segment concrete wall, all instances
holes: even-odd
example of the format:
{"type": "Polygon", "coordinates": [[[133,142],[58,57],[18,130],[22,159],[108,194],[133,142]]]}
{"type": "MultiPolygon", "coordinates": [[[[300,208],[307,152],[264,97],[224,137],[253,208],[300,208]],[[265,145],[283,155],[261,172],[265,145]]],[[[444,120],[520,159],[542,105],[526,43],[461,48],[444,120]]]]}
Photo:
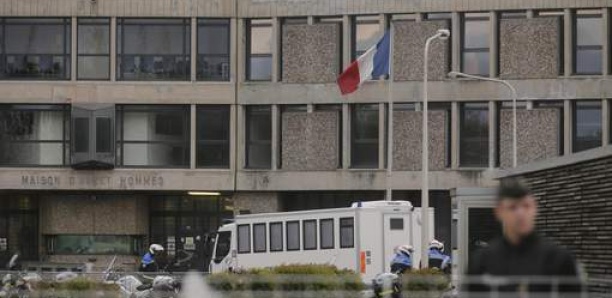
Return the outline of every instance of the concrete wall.
{"type": "Polygon", "coordinates": [[[256,192],[239,192],[234,194],[233,198],[234,202],[234,206],[235,210],[243,212],[247,211],[252,214],[261,213],[265,213],[280,212],[280,204],[279,200],[278,193],[256,192]]]}
{"type": "Polygon", "coordinates": [[[561,25],[560,18],[537,18],[535,19],[501,19],[500,24],[500,77],[507,79],[530,79],[555,78],[559,76],[560,55],[562,46],[561,41],[561,25]]]}
{"type": "Polygon", "coordinates": [[[318,24],[314,25],[287,25],[283,26],[282,34],[282,66],[283,82],[288,83],[329,83],[335,81],[339,72],[341,39],[340,38],[341,26],[337,24],[318,24]]]}
{"type": "Polygon", "coordinates": [[[115,197],[111,198],[102,196],[74,196],[66,195],[45,197],[41,198],[41,233],[46,235],[69,234],[94,235],[148,235],[148,205],[146,199],[132,196],[115,197]]]}
{"type": "MultiPolygon", "coordinates": [[[[426,39],[436,34],[437,30],[450,27],[450,21],[446,20],[437,20],[435,21],[424,21],[420,22],[408,21],[395,21],[395,31],[393,43],[393,59],[394,63],[393,74],[395,80],[402,81],[423,81],[424,46],[426,39]]],[[[450,69],[450,44],[448,40],[444,41],[438,40],[431,44],[429,56],[429,80],[443,80],[450,69]]]]}
{"type": "MultiPolygon", "coordinates": [[[[393,166],[395,170],[408,171],[419,171],[422,167],[422,112],[410,111],[395,111],[393,127],[394,129],[393,160],[393,166]]],[[[443,111],[430,111],[428,120],[429,126],[429,162],[430,170],[443,170],[446,166],[447,147],[448,137],[448,125],[447,112],[443,111]]]]}
{"type": "MultiPolygon", "coordinates": [[[[560,109],[545,109],[523,110],[517,110],[517,163],[521,165],[544,159],[555,157],[559,155],[560,137],[560,109]]],[[[500,116],[500,167],[505,168],[512,166],[512,147],[513,133],[512,109],[502,109],[500,116]]]]}
{"type": "Polygon", "coordinates": [[[340,121],[339,112],[331,111],[319,111],[311,113],[299,112],[291,112],[283,113],[282,118],[282,141],[281,150],[282,170],[308,170],[312,171],[321,170],[334,170],[338,168],[339,160],[339,141],[340,121]]]}

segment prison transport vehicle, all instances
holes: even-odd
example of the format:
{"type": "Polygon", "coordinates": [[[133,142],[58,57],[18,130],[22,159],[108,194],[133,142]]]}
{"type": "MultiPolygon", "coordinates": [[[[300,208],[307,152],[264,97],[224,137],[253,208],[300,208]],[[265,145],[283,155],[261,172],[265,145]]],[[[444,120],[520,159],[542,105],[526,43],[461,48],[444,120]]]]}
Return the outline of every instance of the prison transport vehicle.
{"type": "MultiPolygon", "coordinates": [[[[341,269],[349,269],[361,274],[364,281],[371,281],[376,274],[389,271],[395,248],[400,245],[410,244],[416,248],[413,258],[413,266],[418,266],[420,259],[421,223],[421,208],[414,208],[409,201],[375,201],[354,203],[348,208],[340,208],[264,214],[237,215],[233,223],[225,224],[219,228],[209,269],[213,273],[244,269],[271,267],[286,264],[326,264],[333,265],[341,269]]],[[[430,234],[433,238],[434,222],[433,208],[430,208],[430,234]]]]}

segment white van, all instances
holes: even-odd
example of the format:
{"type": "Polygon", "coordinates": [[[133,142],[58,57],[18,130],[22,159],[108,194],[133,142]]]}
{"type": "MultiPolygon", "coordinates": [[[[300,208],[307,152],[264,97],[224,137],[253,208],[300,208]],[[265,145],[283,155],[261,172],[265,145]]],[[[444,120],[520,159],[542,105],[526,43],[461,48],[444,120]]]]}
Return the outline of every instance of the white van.
{"type": "MultiPolygon", "coordinates": [[[[237,216],[234,223],[224,225],[219,229],[210,266],[210,273],[229,271],[235,268],[247,269],[269,267],[285,264],[329,264],[344,269],[349,269],[360,273],[364,281],[370,281],[376,274],[389,271],[395,247],[409,243],[415,247],[414,264],[420,264],[420,248],[421,214],[420,208],[414,208],[409,201],[375,201],[373,202],[355,203],[349,208],[324,209],[295,212],[243,215],[237,216]]],[[[434,225],[433,209],[430,208],[430,234],[433,238],[434,225]]]]}

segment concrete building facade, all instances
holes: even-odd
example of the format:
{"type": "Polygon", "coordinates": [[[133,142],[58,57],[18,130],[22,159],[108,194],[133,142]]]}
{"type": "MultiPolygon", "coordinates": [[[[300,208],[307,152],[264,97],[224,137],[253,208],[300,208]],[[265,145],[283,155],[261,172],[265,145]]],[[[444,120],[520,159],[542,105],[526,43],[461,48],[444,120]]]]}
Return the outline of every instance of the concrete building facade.
{"type": "Polygon", "coordinates": [[[520,97],[518,153],[520,165],[606,145],[610,142],[610,18],[609,1],[519,0],[394,1],[331,0],[1,0],[0,5],[1,46],[0,111],[0,254],[4,257],[19,249],[29,261],[47,263],[77,263],[95,255],[101,264],[111,255],[122,255],[130,265],[149,243],[160,242],[171,250],[201,250],[206,238],[226,219],[240,212],[268,212],[345,206],[352,201],[382,199],[388,184],[394,189],[393,199],[409,199],[419,206],[420,157],[423,44],[440,27],[453,31],[449,41],[433,43],[430,58],[430,186],[436,214],[436,236],[450,244],[451,216],[450,189],[495,186],[495,170],[511,166],[510,92],[495,83],[450,79],[445,74],[451,70],[507,79],[516,86],[520,97]],[[374,44],[386,29],[392,32],[393,71],[389,77],[366,83],[354,94],[342,98],[335,83],[336,77],[355,57],[374,44]],[[386,170],[388,99],[393,98],[393,174],[388,178],[386,170]],[[213,196],[188,196],[189,191],[221,193],[213,196]]]}

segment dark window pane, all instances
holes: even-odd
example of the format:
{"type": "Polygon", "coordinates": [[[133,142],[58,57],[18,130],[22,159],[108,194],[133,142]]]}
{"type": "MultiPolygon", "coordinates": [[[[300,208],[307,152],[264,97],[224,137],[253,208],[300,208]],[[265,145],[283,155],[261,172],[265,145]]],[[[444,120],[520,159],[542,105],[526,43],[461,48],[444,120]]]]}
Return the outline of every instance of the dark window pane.
{"type": "Polygon", "coordinates": [[[248,225],[239,225],[238,228],[238,239],[237,243],[238,247],[238,253],[250,253],[251,251],[250,229],[250,225],[246,224],[248,225]]]}
{"type": "Polygon", "coordinates": [[[461,111],[460,136],[460,166],[469,166],[480,167],[488,166],[489,154],[489,117],[487,104],[463,104],[461,111]]]}
{"type": "Polygon", "coordinates": [[[256,81],[267,81],[271,80],[272,68],[272,55],[259,55],[250,57],[249,74],[249,79],[256,81]]]}
{"type": "Polygon", "coordinates": [[[202,80],[219,81],[228,81],[230,70],[230,26],[228,20],[200,20],[198,30],[198,46],[197,77],[202,80]]]}
{"type": "Polygon", "coordinates": [[[404,222],[403,218],[390,218],[390,229],[393,230],[404,230],[404,222]]]}
{"type": "Polygon", "coordinates": [[[591,46],[596,45],[603,46],[603,27],[602,20],[600,16],[594,16],[584,17],[578,16],[576,22],[576,39],[577,45],[585,46],[586,45],[591,46]]]}
{"type": "Polygon", "coordinates": [[[579,74],[601,74],[602,70],[602,49],[578,49],[576,52],[576,72],[579,74]]]}
{"type": "Polygon", "coordinates": [[[230,133],[230,111],[229,106],[202,106],[198,107],[197,118],[197,140],[198,144],[197,153],[197,167],[221,167],[225,168],[229,167],[230,133]]]}
{"type": "Polygon", "coordinates": [[[601,102],[576,102],[574,106],[574,131],[573,152],[577,152],[602,146],[602,129],[601,106],[601,102]]]}
{"type": "Polygon", "coordinates": [[[341,218],[340,221],[340,247],[343,248],[353,248],[354,246],[354,220],[351,216],[351,218],[341,218]]]}
{"type": "Polygon", "coordinates": [[[78,28],[78,54],[102,55],[106,55],[110,54],[110,24],[83,24],[79,23],[78,28]]]}
{"type": "Polygon", "coordinates": [[[271,110],[269,106],[251,106],[247,108],[247,128],[247,168],[271,168],[271,143],[272,127],[271,110]]]}
{"type": "Polygon", "coordinates": [[[297,221],[293,222],[287,222],[286,232],[287,236],[287,250],[299,250],[300,248],[300,228],[299,223],[300,222],[297,221]]]}
{"type": "Polygon", "coordinates": [[[303,221],[304,245],[303,249],[305,250],[309,250],[316,249],[317,247],[317,222],[314,220],[305,220],[307,221],[303,221]]]}
{"type": "Polygon", "coordinates": [[[266,252],[267,250],[266,246],[267,246],[266,224],[254,224],[253,227],[253,246],[254,252],[266,252]]]}
{"type": "Polygon", "coordinates": [[[220,263],[229,253],[231,248],[231,232],[224,231],[226,232],[221,232],[218,234],[218,238],[216,244],[215,257],[215,261],[216,263],[220,263]]]}
{"type": "Polygon", "coordinates": [[[333,249],[334,247],[334,220],[332,219],[322,219],[320,222],[320,245],[321,249],[333,249]]]}
{"type": "Polygon", "coordinates": [[[90,132],[89,127],[89,118],[75,118],[74,121],[75,144],[74,149],[75,153],[85,153],[89,152],[89,136],[90,132]]]}
{"type": "Polygon", "coordinates": [[[280,222],[276,223],[270,223],[270,251],[283,251],[283,224],[280,222]]]}
{"type": "Polygon", "coordinates": [[[463,59],[462,63],[464,72],[470,74],[485,76],[489,76],[489,52],[468,52],[464,51],[463,55],[463,59]]]}
{"type": "Polygon", "coordinates": [[[104,117],[96,117],[96,153],[111,153],[111,141],[112,136],[111,129],[111,119],[104,117]]]}
{"type": "Polygon", "coordinates": [[[352,141],[351,162],[352,167],[359,168],[378,168],[378,141],[379,119],[378,104],[361,104],[353,106],[351,122],[352,121],[351,137],[352,141]]]}
{"type": "Polygon", "coordinates": [[[488,20],[472,20],[466,17],[464,32],[464,42],[463,44],[465,49],[484,48],[489,48],[490,29],[488,20]]]}
{"type": "Polygon", "coordinates": [[[357,17],[355,21],[354,30],[354,48],[355,54],[353,58],[356,58],[363,54],[368,49],[377,43],[381,36],[381,27],[376,17],[357,17]]]}
{"type": "Polygon", "coordinates": [[[116,254],[125,255],[134,255],[138,253],[137,245],[140,241],[139,236],[109,235],[57,235],[50,238],[52,250],[52,254],[65,255],[112,255],[116,254]]]}
{"type": "Polygon", "coordinates": [[[228,81],[230,78],[230,62],[229,55],[198,55],[198,64],[197,73],[198,79],[202,80],[211,81],[228,81]]]}

